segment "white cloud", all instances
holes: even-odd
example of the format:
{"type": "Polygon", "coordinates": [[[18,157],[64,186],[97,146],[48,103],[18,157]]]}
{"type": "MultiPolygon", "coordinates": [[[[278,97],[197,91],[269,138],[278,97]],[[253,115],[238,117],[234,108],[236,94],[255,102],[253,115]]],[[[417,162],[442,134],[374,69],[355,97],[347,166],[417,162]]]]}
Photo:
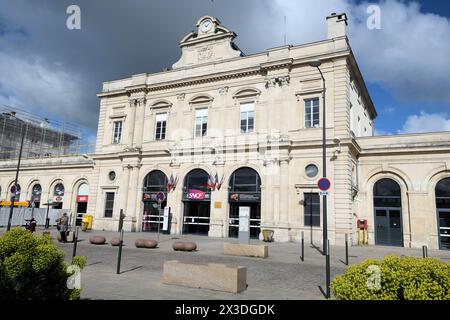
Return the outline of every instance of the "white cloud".
{"type": "Polygon", "coordinates": [[[447,113],[434,113],[430,114],[422,111],[419,115],[410,115],[404,124],[402,129],[397,132],[401,134],[408,133],[420,133],[431,132],[450,131],[450,119],[447,113]]]}
{"type": "MultiPolygon", "coordinates": [[[[367,28],[367,20],[369,16],[366,11],[368,6],[377,2],[367,2],[356,4],[350,0],[315,1],[311,0],[277,0],[272,7],[276,14],[267,19],[261,19],[267,27],[263,33],[267,41],[274,42],[281,44],[284,27],[283,16],[287,15],[287,27],[288,43],[299,44],[309,41],[321,40],[326,38],[326,17],[332,12],[346,12],[349,20],[349,39],[366,81],[374,83],[385,89],[395,97],[406,102],[418,101],[435,102],[443,102],[450,105],[450,65],[449,61],[450,53],[450,20],[442,16],[422,12],[419,3],[394,0],[381,0],[378,4],[381,11],[381,30],[371,30],[367,28]]],[[[261,11],[254,14],[261,15],[261,11]]]]}

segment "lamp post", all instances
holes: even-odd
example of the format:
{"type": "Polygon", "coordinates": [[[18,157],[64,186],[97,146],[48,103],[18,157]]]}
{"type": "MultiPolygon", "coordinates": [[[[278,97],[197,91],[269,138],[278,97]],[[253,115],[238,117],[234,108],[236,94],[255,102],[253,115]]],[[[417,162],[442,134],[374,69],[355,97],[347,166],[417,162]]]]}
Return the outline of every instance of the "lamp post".
{"type": "Polygon", "coordinates": [[[45,229],[48,229],[49,227],[49,219],[48,217],[50,205],[51,207],[53,204],[53,202],[49,200],[48,199],[47,203],[42,204],[47,206],[47,207],[45,223],[45,229]]]}
{"type": "MultiPolygon", "coordinates": [[[[320,67],[323,63],[319,60],[316,60],[309,63],[310,66],[317,68],[321,76],[323,84],[322,96],[323,104],[322,102],[323,110],[322,114],[323,120],[323,130],[322,147],[323,155],[322,159],[323,163],[322,166],[323,174],[323,178],[327,178],[326,163],[326,82],[320,67]]],[[[327,291],[326,293],[328,299],[330,295],[329,293],[330,283],[330,275],[328,239],[327,228],[327,197],[324,193],[323,198],[323,253],[326,258],[326,280],[327,291]]]]}
{"type": "Polygon", "coordinates": [[[22,125],[22,132],[20,148],[16,173],[14,185],[14,193],[12,193],[11,204],[9,216],[8,218],[7,231],[10,231],[12,218],[14,206],[14,203],[16,199],[16,195],[19,190],[17,189],[19,171],[23,148],[24,140],[27,128],[22,125]]]}

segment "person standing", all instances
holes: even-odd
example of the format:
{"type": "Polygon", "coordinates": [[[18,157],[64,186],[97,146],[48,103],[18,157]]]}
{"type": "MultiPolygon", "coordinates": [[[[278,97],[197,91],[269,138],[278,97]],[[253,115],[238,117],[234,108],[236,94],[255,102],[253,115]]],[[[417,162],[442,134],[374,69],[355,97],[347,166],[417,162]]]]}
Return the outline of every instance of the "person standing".
{"type": "Polygon", "coordinates": [[[62,216],[57,220],[58,224],[58,229],[61,235],[61,240],[63,243],[67,243],[67,234],[69,222],[69,220],[66,212],[64,212],[62,216]]]}

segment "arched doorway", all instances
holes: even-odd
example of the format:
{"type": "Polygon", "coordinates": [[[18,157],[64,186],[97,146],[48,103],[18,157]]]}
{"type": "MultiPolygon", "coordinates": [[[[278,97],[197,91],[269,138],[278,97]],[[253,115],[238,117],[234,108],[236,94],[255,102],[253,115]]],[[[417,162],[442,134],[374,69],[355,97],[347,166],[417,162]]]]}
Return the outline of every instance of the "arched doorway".
{"type": "Polygon", "coordinates": [[[447,178],[440,181],[436,186],[435,192],[436,196],[436,203],[438,224],[439,240],[439,248],[442,250],[450,250],[450,178],[447,178]]]}
{"type": "Polygon", "coordinates": [[[34,203],[34,207],[36,208],[40,208],[41,196],[42,192],[42,188],[40,184],[35,184],[32,189],[32,191],[31,202],[34,203]]]}
{"type": "Polygon", "coordinates": [[[250,237],[255,238],[259,238],[261,218],[261,182],[259,174],[253,169],[246,167],[235,170],[230,178],[229,187],[229,202],[230,206],[229,219],[229,237],[237,237],[239,233],[239,214],[240,210],[250,210],[250,226],[249,224],[250,237]]]}
{"type": "Polygon", "coordinates": [[[65,191],[64,186],[62,183],[57,183],[54,188],[53,207],[55,209],[62,209],[63,205],[64,195],[65,191]]]}
{"type": "Polygon", "coordinates": [[[374,202],[375,228],[375,241],[376,245],[399,246],[403,246],[402,210],[401,201],[401,189],[398,183],[391,179],[381,179],[375,184],[373,192],[374,202]]]}
{"type": "Polygon", "coordinates": [[[184,213],[183,218],[183,233],[208,235],[210,222],[210,204],[211,194],[208,188],[208,180],[209,176],[207,172],[201,169],[194,169],[187,174],[184,181],[183,192],[184,213]]]}
{"type": "Polygon", "coordinates": [[[76,226],[82,226],[82,221],[83,215],[87,213],[87,209],[89,192],[89,187],[87,183],[81,183],[78,188],[76,200],[76,226]]]}
{"type": "Polygon", "coordinates": [[[158,221],[159,223],[159,230],[162,230],[163,218],[162,212],[159,212],[159,204],[157,200],[156,196],[159,192],[163,192],[165,195],[165,200],[161,204],[161,209],[165,208],[167,204],[167,188],[168,178],[162,171],[158,170],[154,170],[147,174],[144,180],[143,191],[143,200],[144,204],[142,226],[142,231],[149,232],[154,232],[158,231],[158,221]]]}

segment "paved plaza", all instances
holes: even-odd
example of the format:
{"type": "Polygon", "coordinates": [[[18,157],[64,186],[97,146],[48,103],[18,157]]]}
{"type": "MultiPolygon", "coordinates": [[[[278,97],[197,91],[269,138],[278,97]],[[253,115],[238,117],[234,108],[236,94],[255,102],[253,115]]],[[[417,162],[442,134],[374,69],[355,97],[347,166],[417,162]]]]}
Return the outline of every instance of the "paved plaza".
{"type": "MultiPolygon", "coordinates": [[[[318,250],[309,244],[305,244],[305,261],[300,261],[300,245],[296,243],[268,243],[270,256],[266,259],[223,255],[223,245],[225,241],[236,242],[236,240],[183,235],[161,235],[158,249],[138,249],[133,245],[137,238],[157,239],[157,233],[125,233],[120,275],[116,274],[118,247],[113,247],[108,243],[104,245],[91,245],[88,240],[91,235],[104,235],[108,242],[114,237],[119,236],[117,232],[92,231],[86,232],[80,231],[76,254],[86,256],[88,264],[82,272],[82,299],[176,299],[189,300],[194,299],[243,300],[251,299],[258,300],[272,299],[283,300],[324,299],[319,287],[324,287],[325,277],[324,258],[318,250]],[[191,263],[221,263],[231,266],[247,266],[247,290],[237,294],[175,286],[162,284],[163,265],[168,259],[191,263]],[[172,248],[172,242],[181,240],[195,241],[199,249],[195,252],[175,252],[172,248]]],[[[391,253],[402,255],[421,257],[423,252],[418,249],[365,246],[361,247],[349,247],[350,264],[358,263],[368,258],[380,258],[391,253]]],[[[345,250],[343,246],[331,246],[331,278],[345,271],[345,250]]],[[[450,262],[450,251],[429,251],[428,255],[450,262]]],[[[60,243],[55,240],[58,246],[66,252],[66,260],[69,261],[72,255],[73,243],[60,243]]],[[[52,234],[55,239],[58,231],[51,229],[52,234]]],[[[264,242],[253,240],[252,243],[264,244],[264,242]]],[[[0,234],[4,233],[5,229],[1,227],[0,234]]],[[[36,233],[42,233],[41,228],[36,233]]]]}

